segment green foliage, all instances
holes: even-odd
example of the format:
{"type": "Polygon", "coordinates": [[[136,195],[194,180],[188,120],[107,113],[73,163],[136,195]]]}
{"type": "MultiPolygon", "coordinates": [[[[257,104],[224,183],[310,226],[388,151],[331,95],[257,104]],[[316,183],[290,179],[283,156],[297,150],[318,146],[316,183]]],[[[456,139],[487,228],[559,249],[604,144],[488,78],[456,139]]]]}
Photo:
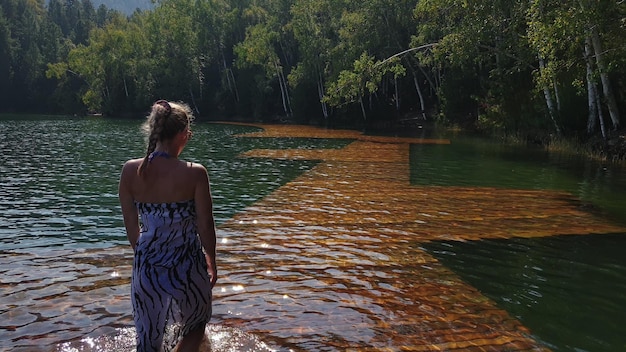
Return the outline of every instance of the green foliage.
{"type": "MultiPolygon", "coordinates": [[[[477,1],[425,0],[419,2],[415,9],[415,15],[418,22],[417,33],[413,37],[413,47],[425,42],[438,42],[432,51],[419,53],[418,58],[432,66],[450,85],[450,73],[459,74],[475,81],[468,90],[467,86],[457,87],[466,90],[464,94],[455,96],[448,90],[439,89],[443,113],[452,119],[467,119],[468,112],[479,127],[512,129],[543,125],[552,118],[555,125],[575,126],[588,115],[582,110],[573,114],[566,120],[562,118],[565,108],[559,102],[572,101],[568,95],[577,92],[570,87],[578,86],[578,93],[583,90],[586,72],[583,58],[583,42],[591,25],[613,35],[603,37],[603,44],[617,49],[612,40],[623,37],[624,28],[618,25],[620,8],[623,14],[623,6],[612,2],[605,2],[599,6],[586,0],[567,2],[551,0],[537,0],[528,2],[512,1],[477,1]],[[539,103],[547,94],[551,96],[552,102],[539,103]],[[473,106],[467,104],[467,95],[472,96],[473,106]],[[534,79],[534,86],[528,84],[530,78],[534,79]]],[[[612,51],[623,52],[622,48],[612,51]]]]}
{"type": "Polygon", "coordinates": [[[399,118],[421,116],[420,111],[447,122],[488,130],[504,130],[562,127],[566,130],[578,130],[588,118],[584,106],[588,81],[582,48],[592,29],[597,32],[605,65],[594,69],[591,77],[599,88],[601,73],[609,76],[623,111],[626,92],[626,35],[622,20],[626,15],[625,2],[580,0],[565,2],[550,0],[470,0],[159,0],[136,12],[111,10],[114,2],[92,2],[88,0],[50,0],[46,7],[43,1],[7,0],[0,4],[0,78],[10,82],[2,95],[6,107],[18,111],[36,108],[46,111],[89,111],[117,114],[143,112],[152,101],[159,98],[188,101],[201,115],[261,119],[272,117],[301,119],[361,121],[357,114],[391,122],[399,118]],[[549,109],[547,97],[554,99],[549,109]]]}
{"type": "Polygon", "coordinates": [[[376,93],[384,74],[391,73],[398,77],[404,76],[406,72],[404,68],[398,64],[398,60],[390,60],[385,63],[375,62],[374,58],[366,53],[363,53],[358,60],[354,62],[353,70],[342,70],[339,74],[339,78],[335,81],[330,83],[328,91],[324,100],[332,106],[340,106],[360,101],[365,95],[376,93]]]}
{"type": "Polygon", "coordinates": [[[274,50],[274,45],[278,38],[278,33],[272,30],[263,24],[257,24],[246,29],[246,39],[235,46],[234,50],[237,56],[237,62],[240,67],[244,68],[253,65],[258,65],[266,71],[270,77],[275,76],[275,66],[279,60],[278,56],[274,50]]]}

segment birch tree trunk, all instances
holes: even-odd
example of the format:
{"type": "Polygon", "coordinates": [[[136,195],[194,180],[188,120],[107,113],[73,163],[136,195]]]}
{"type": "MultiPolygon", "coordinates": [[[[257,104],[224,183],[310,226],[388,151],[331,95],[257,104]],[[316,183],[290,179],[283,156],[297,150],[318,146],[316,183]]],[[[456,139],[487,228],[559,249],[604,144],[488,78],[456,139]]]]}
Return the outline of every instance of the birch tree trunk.
{"type": "Polygon", "coordinates": [[[559,114],[562,110],[560,94],[557,82],[555,81],[557,80],[553,80],[553,87],[555,96],[557,112],[558,110],[559,114]]]}
{"type": "Polygon", "coordinates": [[[603,59],[602,48],[598,32],[596,27],[591,27],[591,41],[594,49],[596,60],[596,64],[599,71],[603,89],[603,93],[605,98],[614,130],[618,128],[620,123],[620,117],[616,101],[613,93],[611,84],[607,73],[607,69],[603,59]]]}
{"type": "Polygon", "coordinates": [[[326,102],[323,99],[325,95],[323,80],[322,73],[318,69],[318,76],[317,83],[318,95],[320,102],[323,115],[326,120],[328,117],[328,111],[326,102]]]}
{"type": "Polygon", "coordinates": [[[226,78],[228,86],[228,89],[232,92],[233,90],[231,84],[230,76],[228,73],[228,68],[227,64],[223,55],[222,56],[222,62],[224,70],[226,74],[226,78]]]}
{"type": "Polygon", "coordinates": [[[284,76],[281,69],[275,61],[274,64],[276,70],[276,74],[278,78],[280,88],[281,92],[281,95],[284,111],[287,116],[291,116],[291,111],[289,98],[285,81],[284,76]]]}
{"type": "MultiPolygon", "coordinates": [[[[413,79],[413,82],[419,98],[422,117],[425,121],[427,118],[426,113],[424,96],[420,85],[416,71],[411,64],[411,60],[406,60],[407,65],[411,71],[413,79]]],[[[432,80],[428,76],[424,70],[419,64],[419,62],[416,62],[416,65],[430,84],[431,88],[434,86],[432,80]]]]}
{"type": "Polygon", "coordinates": [[[284,91],[287,104],[288,114],[291,117],[293,114],[293,110],[292,112],[291,104],[288,87],[287,81],[284,74],[283,70],[281,68],[280,75],[284,91]]]}
{"type": "Polygon", "coordinates": [[[425,105],[424,98],[418,81],[416,73],[413,71],[413,80],[419,97],[421,110],[423,119],[426,120],[425,105]]]}
{"type": "MultiPolygon", "coordinates": [[[[590,20],[587,24],[588,30],[586,41],[590,41],[594,51],[597,67],[602,85],[603,93],[612,123],[614,129],[618,129],[620,122],[620,117],[616,101],[612,90],[612,86],[607,72],[608,72],[603,56],[603,50],[597,24],[590,20]]],[[[583,10],[588,13],[591,13],[589,9],[596,5],[592,1],[586,0],[579,0],[578,2],[583,10]]],[[[598,108],[599,112],[602,111],[601,107],[598,108]]]]}
{"type": "MultiPolygon", "coordinates": [[[[602,135],[605,140],[607,138],[606,129],[604,121],[604,115],[602,109],[598,107],[597,111],[598,115],[597,114],[598,118],[602,135]]],[[[600,98],[597,87],[596,88],[595,82],[593,85],[594,87],[593,91],[595,96],[595,100],[599,102],[600,98]]]]}
{"type": "MultiPolygon", "coordinates": [[[[550,89],[548,85],[544,83],[543,88],[544,95],[550,117],[553,123],[557,134],[561,136],[561,131],[556,121],[557,110],[556,110],[550,89]]],[[[541,72],[545,71],[545,63],[543,58],[539,57],[539,66],[541,72]]]]}
{"type": "Polygon", "coordinates": [[[239,103],[239,98],[238,91],[235,79],[231,69],[228,67],[226,62],[225,57],[222,50],[222,59],[224,70],[225,70],[228,87],[231,92],[235,94],[235,101],[239,103]],[[232,79],[232,84],[231,82],[232,79]]]}
{"type": "Polygon", "coordinates": [[[200,115],[200,112],[197,106],[194,94],[193,95],[193,90],[190,85],[189,90],[189,92],[191,97],[193,108],[196,114],[200,115]]]}
{"type": "Polygon", "coordinates": [[[232,80],[234,89],[235,96],[236,102],[239,102],[240,98],[239,98],[237,85],[233,72],[231,68],[228,68],[227,71],[227,75],[230,75],[230,80],[232,80]]]}
{"type": "Polygon", "coordinates": [[[592,76],[593,76],[591,68],[587,65],[587,86],[588,106],[588,110],[587,133],[592,134],[595,130],[596,121],[596,117],[598,113],[598,106],[596,98],[595,85],[592,76]]]}
{"type": "Polygon", "coordinates": [[[283,88],[281,77],[280,70],[277,64],[275,62],[274,64],[276,71],[276,73],[279,83],[281,94],[282,103],[285,114],[289,115],[288,114],[288,113],[285,96],[284,87],[283,88]]]}
{"type": "Polygon", "coordinates": [[[396,110],[399,111],[400,109],[400,102],[398,84],[397,78],[398,77],[394,76],[395,95],[395,100],[396,110]]]}
{"type": "Polygon", "coordinates": [[[363,101],[362,96],[359,96],[359,101],[362,113],[362,115],[364,119],[364,122],[367,118],[366,112],[363,101]]]}
{"type": "MultiPolygon", "coordinates": [[[[603,125],[603,121],[598,115],[599,103],[597,99],[598,96],[595,82],[593,76],[593,65],[591,49],[592,44],[590,39],[588,36],[585,41],[584,50],[584,55],[586,67],[587,92],[588,100],[588,110],[587,133],[591,134],[595,131],[596,121],[596,117],[600,118],[601,125],[603,125]]],[[[602,131],[603,138],[605,136],[604,129],[602,131]]]]}

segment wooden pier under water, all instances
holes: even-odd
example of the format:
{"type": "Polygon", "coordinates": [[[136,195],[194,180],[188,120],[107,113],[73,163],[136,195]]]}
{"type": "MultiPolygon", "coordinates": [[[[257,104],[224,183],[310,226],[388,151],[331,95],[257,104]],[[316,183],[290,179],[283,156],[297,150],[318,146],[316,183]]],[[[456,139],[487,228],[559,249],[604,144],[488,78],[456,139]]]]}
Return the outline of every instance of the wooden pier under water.
{"type": "Polygon", "coordinates": [[[238,286],[242,292],[221,297],[219,305],[242,304],[248,300],[261,302],[248,304],[240,319],[226,317],[226,324],[240,324],[259,336],[270,337],[268,342],[296,349],[325,350],[452,351],[548,351],[546,347],[534,340],[529,329],[423,250],[420,245],[428,241],[447,240],[469,241],[481,239],[625,232],[623,228],[612,224],[583,210],[575,197],[567,192],[539,190],[520,190],[468,187],[410,186],[409,144],[424,143],[447,144],[451,141],[364,136],[354,131],[336,131],[304,126],[274,125],[258,125],[263,131],[239,136],[258,137],[350,138],[355,140],[343,149],[314,150],[250,150],[241,157],[311,160],[321,161],[315,167],[244,210],[219,228],[219,234],[228,240],[219,244],[220,256],[227,262],[245,262],[250,272],[227,272],[218,284],[238,286]],[[272,294],[241,281],[255,271],[259,282],[272,282],[275,288],[272,294]],[[275,319],[266,320],[267,310],[263,305],[274,305],[275,319]],[[293,290],[294,281],[301,280],[302,290],[293,290]],[[282,280],[292,288],[282,292],[282,280]],[[349,339],[342,335],[349,330],[349,339]]]}

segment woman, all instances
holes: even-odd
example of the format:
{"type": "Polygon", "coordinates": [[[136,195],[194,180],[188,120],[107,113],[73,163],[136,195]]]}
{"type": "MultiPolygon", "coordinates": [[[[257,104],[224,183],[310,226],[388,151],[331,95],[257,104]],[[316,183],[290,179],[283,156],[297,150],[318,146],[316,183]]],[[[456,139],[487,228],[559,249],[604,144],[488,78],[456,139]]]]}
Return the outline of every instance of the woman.
{"type": "Polygon", "coordinates": [[[177,159],[192,135],[190,126],[193,116],[187,105],[159,100],[154,105],[143,127],[148,137],[148,146],[145,158],[129,160],[124,164],[119,183],[119,195],[127,237],[134,251],[134,258],[131,287],[131,297],[137,336],[137,351],[159,351],[164,350],[197,351],[204,335],[205,327],[211,316],[211,290],[217,279],[215,255],[216,237],[209,181],[206,169],[201,165],[177,159]]]}

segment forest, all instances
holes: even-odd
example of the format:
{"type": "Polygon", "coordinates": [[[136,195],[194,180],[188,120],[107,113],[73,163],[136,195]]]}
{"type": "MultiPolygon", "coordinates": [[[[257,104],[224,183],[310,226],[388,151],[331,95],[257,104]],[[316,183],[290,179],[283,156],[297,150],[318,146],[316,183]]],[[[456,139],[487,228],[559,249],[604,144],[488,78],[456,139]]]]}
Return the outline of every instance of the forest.
{"type": "Polygon", "coordinates": [[[421,119],[490,133],[607,138],[620,129],[620,113],[626,110],[626,1],[487,0],[156,0],[152,9],[137,10],[129,14],[100,5],[96,8],[90,0],[1,0],[0,11],[0,113],[99,114],[106,116],[142,116],[155,99],[181,100],[189,103],[200,118],[309,123],[331,126],[396,126],[421,119]]]}

